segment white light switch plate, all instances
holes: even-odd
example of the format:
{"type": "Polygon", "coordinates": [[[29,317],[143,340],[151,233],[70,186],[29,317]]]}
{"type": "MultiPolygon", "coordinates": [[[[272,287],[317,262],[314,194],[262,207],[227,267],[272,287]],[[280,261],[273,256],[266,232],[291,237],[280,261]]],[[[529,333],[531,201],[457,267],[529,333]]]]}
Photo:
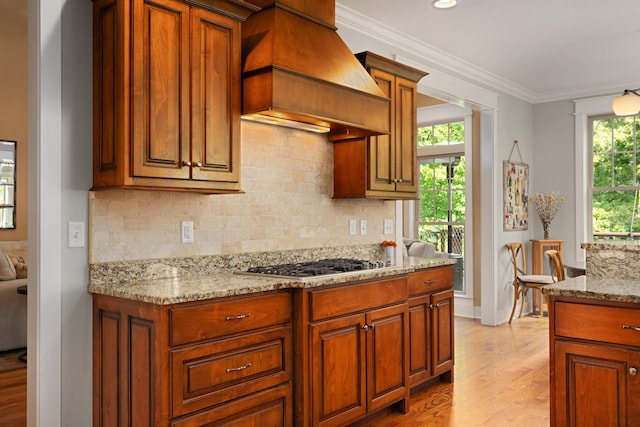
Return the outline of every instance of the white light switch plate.
{"type": "Polygon", "coordinates": [[[360,223],[360,234],[364,236],[367,232],[367,224],[366,220],[361,220],[360,223]]]}
{"type": "Polygon", "coordinates": [[[85,247],[85,222],[68,222],[68,247],[72,248],[85,247]]]}
{"type": "Polygon", "coordinates": [[[384,234],[392,234],[393,232],[393,219],[385,219],[384,222],[384,234]]]}
{"type": "Polygon", "coordinates": [[[349,235],[353,235],[352,236],[357,234],[356,227],[356,220],[354,219],[350,219],[349,222],[349,235]]]}

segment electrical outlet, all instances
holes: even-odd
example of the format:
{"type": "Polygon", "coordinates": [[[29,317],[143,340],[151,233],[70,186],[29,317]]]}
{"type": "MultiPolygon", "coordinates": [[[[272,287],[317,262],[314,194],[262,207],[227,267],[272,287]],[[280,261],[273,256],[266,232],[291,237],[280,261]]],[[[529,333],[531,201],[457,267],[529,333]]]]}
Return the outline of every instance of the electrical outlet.
{"type": "Polygon", "coordinates": [[[367,224],[366,220],[360,220],[360,234],[364,236],[367,232],[367,224]]]}
{"type": "Polygon", "coordinates": [[[85,247],[85,222],[68,222],[68,247],[70,248],[85,247]]]}
{"type": "Polygon", "coordinates": [[[357,234],[356,227],[356,220],[354,219],[350,219],[349,222],[349,235],[353,236],[357,234]]]}
{"type": "Polygon", "coordinates": [[[181,226],[181,241],[183,244],[186,243],[193,243],[194,241],[194,233],[193,222],[191,221],[182,221],[181,226]]]}
{"type": "Polygon", "coordinates": [[[384,234],[392,234],[393,232],[393,219],[385,219],[384,222],[384,234]]]}

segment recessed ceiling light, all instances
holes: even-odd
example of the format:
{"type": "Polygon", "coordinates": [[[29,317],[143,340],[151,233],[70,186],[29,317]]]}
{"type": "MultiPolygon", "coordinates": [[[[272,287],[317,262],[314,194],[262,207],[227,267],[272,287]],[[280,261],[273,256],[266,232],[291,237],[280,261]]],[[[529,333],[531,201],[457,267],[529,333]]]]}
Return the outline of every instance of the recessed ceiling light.
{"type": "Polygon", "coordinates": [[[445,9],[454,7],[457,3],[457,0],[433,0],[432,4],[433,4],[434,7],[441,9],[445,9]]]}

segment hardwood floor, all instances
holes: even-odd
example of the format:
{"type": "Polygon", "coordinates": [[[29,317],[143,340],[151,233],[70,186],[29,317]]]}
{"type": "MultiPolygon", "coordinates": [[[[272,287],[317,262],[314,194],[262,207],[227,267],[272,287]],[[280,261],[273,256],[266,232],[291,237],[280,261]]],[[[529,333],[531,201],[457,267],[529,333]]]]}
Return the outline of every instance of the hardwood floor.
{"type": "Polygon", "coordinates": [[[375,421],[364,424],[369,427],[482,426],[549,426],[549,387],[548,318],[523,317],[514,320],[510,327],[507,323],[496,327],[482,326],[478,320],[455,318],[455,329],[456,355],[454,373],[454,383],[439,383],[412,394],[411,409],[408,414],[392,413],[375,421]]]}
{"type": "MultiPolygon", "coordinates": [[[[408,414],[393,413],[364,424],[369,427],[484,426],[549,426],[548,318],[523,317],[514,320],[510,327],[507,323],[497,327],[482,326],[478,320],[455,318],[455,329],[456,353],[454,383],[438,383],[412,394],[411,409],[408,414]]],[[[21,427],[26,425],[26,368],[0,374],[0,427],[21,427]]]]}
{"type": "Polygon", "coordinates": [[[21,368],[0,373],[0,426],[7,427],[22,427],[26,426],[26,401],[27,397],[26,388],[26,380],[27,368],[21,368]]]}

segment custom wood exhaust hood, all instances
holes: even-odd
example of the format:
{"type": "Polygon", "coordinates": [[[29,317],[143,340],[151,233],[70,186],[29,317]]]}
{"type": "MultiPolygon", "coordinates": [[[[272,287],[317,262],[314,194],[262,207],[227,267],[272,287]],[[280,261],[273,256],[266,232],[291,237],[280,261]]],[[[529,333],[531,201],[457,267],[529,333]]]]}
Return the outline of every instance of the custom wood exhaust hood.
{"type": "Polygon", "coordinates": [[[304,126],[309,130],[329,132],[329,140],[338,140],[390,133],[390,102],[336,32],[334,0],[248,0],[247,2],[264,8],[249,17],[245,22],[242,29],[243,85],[243,118],[294,127],[304,126]]]}

